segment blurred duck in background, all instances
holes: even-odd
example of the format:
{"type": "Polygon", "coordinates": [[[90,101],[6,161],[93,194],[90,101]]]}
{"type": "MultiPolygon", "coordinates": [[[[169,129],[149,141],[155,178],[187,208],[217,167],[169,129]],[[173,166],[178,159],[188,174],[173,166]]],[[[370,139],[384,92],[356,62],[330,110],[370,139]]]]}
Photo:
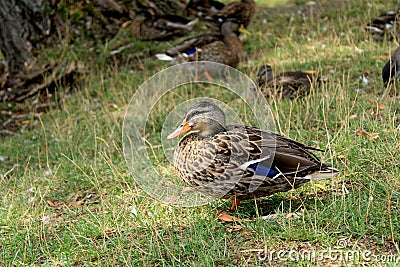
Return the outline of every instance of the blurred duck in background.
{"type": "Polygon", "coordinates": [[[400,75],[400,45],[394,52],[391,56],[390,58],[384,66],[382,70],[382,78],[385,90],[390,84],[395,84],[395,83],[397,79],[400,75]]]}
{"type": "Polygon", "coordinates": [[[244,56],[244,47],[242,42],[238,37],[240,26],[238,22],[233,20],[228,20],[221,24],[220,33],[203,34],[186,40],[172,47],[164,54],[157,54],[156,57],[161,60],[169,61],[173,64],[177,64],[185,62],[196,61],[210,61],[225,64],[235,68],[244,56]]]}
{"type": "Polygon", "coordinates": [[[211,16],[215,14],[224,8],[225,4],[222,3],[218,1],[212,0],[190,0],[185,9],[186,13],[188,16],[192,15],[201,19],[203,19],[209,16],[211,16]]]}
{"type": "Polygon", "coordinates": [[[393,37],[398,35],[398,30],[400,19],[400,4],[398,4],[398,9],[396,10],[392,10],[382,14],[378,17],[374,19],[370,24],[369,22],[365,28],[365,29],[373,34],[374,38],[378,40],[383,40],[386,36],[390,39],[394,38],[393,37]]]}
{"type": "Polygon", "coordinates": [[[309,94],[311,89],[313,85],[323,80],[310,72],[296,71],[283,72],[274,76],[271,66],[265,65],[259,68],[256,80],[259,89],[263,93],[265,97],[270,98],[283,98],[292,99],[305,96],[309,94]]]}

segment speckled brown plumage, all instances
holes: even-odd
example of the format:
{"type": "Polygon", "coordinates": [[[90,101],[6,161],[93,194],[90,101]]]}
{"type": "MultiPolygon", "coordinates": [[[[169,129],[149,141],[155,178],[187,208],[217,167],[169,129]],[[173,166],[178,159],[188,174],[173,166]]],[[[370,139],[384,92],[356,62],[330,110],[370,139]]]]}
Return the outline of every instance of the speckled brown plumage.
{"type": "Polygon", "coordinates": [[[185,9],[187,15],[193,15],[199,18],[203,19],[208,16],[211,16],[215,14],[224,8],[225,4],[215,0],[190,0],[187,5],[185,9]]]}
{"type": "Polygon", "coordinates": [[[185,62],[202,60],[216,62],[228,65],[234,67],[244,58],[244,48],[243,44],[236,33],[240,25],[233,21],[227,21],[222,24],[220,33],[203,34],[186,40],[181,43],[169,48],[166,54],[157,54],[156,56],[160,59],[166,58],[166,60],[170,60],[172,64],[176,64],[185,62]]]}
{"type": "Polygon", "coordinates": [[[221,23],[222,22],[230,19],[234,19],[238,22],[245,27],[248,27],[249,25],[254,19],[257,13],[257,6],[254,0],[243,0],[239,2],[233,2],[226,5],[219,11],[212,15],[208,17],[208,21],[213,21],[221,23]]]}
{"type": "Polygon", "coordinates": [[[256,83],[263,94],[268,98],[284,98],[293,99],[298,97],[302,97],[308,95],[313,85],[317,85],[320,80],[320,78],[310,73],[299,71],[295,71],[285,72],[277,75],[273,75],[272,68],[268,65],[260,67],[257,76],[256,83]]]}
{"type": "Polygon", "coordinates": [[[182,123],[168,138],[173,138],[188,133],[180,142],[174,153],[174,164],[181,178],[189,185],[203,194],[220,198],[229,198],[246,199],[271,195],[278,192],[284,192],[296,188],[313,179],[320,179],[332,177],[339,172],[335,169],[330,167],[323,163],[310,151],[313,149],[298,142],[269,131],[264,131],[253,127],[236,125],[226,126],[223,112],[213,103],[206,101],[196,103],[190,107],[182,123]]]}

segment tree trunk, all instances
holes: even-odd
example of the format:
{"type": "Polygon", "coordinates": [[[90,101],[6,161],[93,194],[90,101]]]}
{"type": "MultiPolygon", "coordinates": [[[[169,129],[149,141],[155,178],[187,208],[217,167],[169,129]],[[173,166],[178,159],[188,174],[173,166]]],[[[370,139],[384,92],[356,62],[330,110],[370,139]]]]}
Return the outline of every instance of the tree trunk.
{"type": "MultiPolygon", "coordinates": [[[[122,24],[134,18],[136,13],[150,10],[156,14],[181,14],[184,10],[185,4],[184,0],[92,0],[70,0],[66,1],[48,0],[0,0],[0,102],[7,101],[23,101],[27,98],[47,89],[55,84],[61,84],[57,81],[68,81],[81,71],[79,62],[71,63],[69,58],[59,58],[54,62],[47,62],[45,56],[41,57],[41,52],[49,45],[55,47],[60,42],[65,41],[58,38],[66,35],[68,42],[75,43],[92,42],[97,43],[106,42],[108,38],[113,38],[120,28],[122,24]],[[46,78],[51,76],[53,80],[46,78]]],[[[53,91],[57,88],[52,88],[46,91],[53,91]]]]}
{"type": "Polygon", "coordinates": [[[48,35],[50,32],[50,21],[49,17],[45,12],[49,6],[49,0],[36,1],[32,0],[0,0],[0,49],[10,72],[17,72],[23,69],[26,64],[30,62],[33,58],[31,50],[33,45],[37,41],[39,36],[48,35]]]}

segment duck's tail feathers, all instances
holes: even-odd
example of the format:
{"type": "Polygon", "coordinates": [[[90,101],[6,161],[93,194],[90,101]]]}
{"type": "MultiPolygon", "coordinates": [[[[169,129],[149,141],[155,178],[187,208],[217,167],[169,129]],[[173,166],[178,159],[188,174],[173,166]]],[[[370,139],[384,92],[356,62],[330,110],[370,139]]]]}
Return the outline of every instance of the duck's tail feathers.
{"type": "Polygon", "coordinates": [[[172,57],[167,55],[168,54],[158,54],[154,55],[160,60],[167,61],[172,61],[173,59],[172,57]]]}
{"type": "Polygon", "coordinates": [[[332,178],[337,175],[340,171],[338,169],[331,167],[325,167],[323,170],[317,171],[307,175],[302,179],[306,179],[315,180],[320,180],[332,178]]]}
{"type": "Polygon", "coordinates": [[[377,33],[381,34],[384,33],[384,30],[381,29],[377,27],[371,25],[367,25],[365,28],[366,30],[371,32],[373,33],[377,33]]]}
{"type": "Polygon", "coordinates": [[[172,61],[174,58],[170,56],[169,56],[166,54],[156,54],[156,58],[158,58],[160,60],[168,61],[172,61]]]}

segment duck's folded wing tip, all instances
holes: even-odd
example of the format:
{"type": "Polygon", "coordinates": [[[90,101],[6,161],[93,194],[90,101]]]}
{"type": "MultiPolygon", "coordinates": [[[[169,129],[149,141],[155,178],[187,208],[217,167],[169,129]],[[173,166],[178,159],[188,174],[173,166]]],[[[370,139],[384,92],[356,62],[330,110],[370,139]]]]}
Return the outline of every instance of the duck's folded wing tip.
{"type": "Polygon", "coordinates": [[[159,60],[168,61],[172,61],[173,59],[172,57],[165,54],[157,54],[155,55],[159,60]]]}
{"type": "Polygon", "coordinates": [[[322,170],[311,173],[304,177],[304,178],[312,180],[320,180],[332,178],[341,172],[337,169],[332,167],[327,167],[322,170]]]}

